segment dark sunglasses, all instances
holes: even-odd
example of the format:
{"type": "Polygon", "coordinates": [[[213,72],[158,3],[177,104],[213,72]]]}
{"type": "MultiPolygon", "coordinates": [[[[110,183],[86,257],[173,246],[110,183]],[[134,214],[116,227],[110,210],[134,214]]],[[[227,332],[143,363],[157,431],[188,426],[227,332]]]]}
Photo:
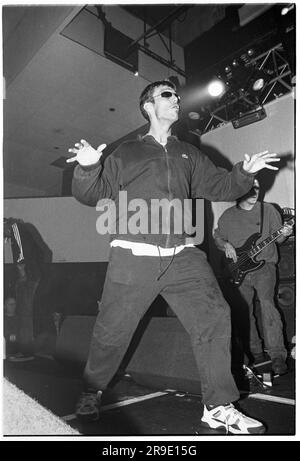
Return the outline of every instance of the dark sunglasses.
{"type": "Polygon", "coordinates": [[[174,93],[170,91],[163,91],[163,92],[155,96],[152,97],[154,98],[160,96],[164,98],[168,98],[168,99],[172,97],[172,96],[176,96],[177,100],[177,102],[180,102],[180,96],[176,93],[174,93]]]}

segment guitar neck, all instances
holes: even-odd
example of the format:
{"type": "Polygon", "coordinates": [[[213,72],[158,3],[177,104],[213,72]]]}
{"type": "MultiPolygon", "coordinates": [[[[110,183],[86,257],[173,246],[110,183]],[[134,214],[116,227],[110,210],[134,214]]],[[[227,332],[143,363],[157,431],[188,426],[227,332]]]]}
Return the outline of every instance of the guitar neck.
{"type": "MultiPolygon", "coordinates": [[[[255,246],[249,251],[249,256],[253,257],[260,253],[262,250],[272,243],[282,235],[282,233],[284,226],[282,226],[276,231],[271,234],[271,235],[255,246]]],[[[293,224],[294,220],[292,219],[285,224],[293,224]]]]}

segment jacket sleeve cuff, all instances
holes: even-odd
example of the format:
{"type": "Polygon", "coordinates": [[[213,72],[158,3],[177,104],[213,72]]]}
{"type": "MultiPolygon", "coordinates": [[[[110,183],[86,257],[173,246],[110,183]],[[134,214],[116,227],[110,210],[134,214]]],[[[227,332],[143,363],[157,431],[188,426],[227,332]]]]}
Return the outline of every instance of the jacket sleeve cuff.
{"type": "Polygon", "coordinates": [[[255,178],[256,174],[257,173],[251,173],[245,170],[244,170],[243,166],[243,162],[241,161],[242,162],[238,162],[237,165],[241,173],[248,177],[253,178],[255,178]]]}
{"type": "Polygon", "coordinates": [[[100,159],[95,163],[90,165],[82,166],[84,165],[79,165],[80,168],[84,171],[91,171],[99,167],[100,165],[101,167],[101,159],[100,159]]]}

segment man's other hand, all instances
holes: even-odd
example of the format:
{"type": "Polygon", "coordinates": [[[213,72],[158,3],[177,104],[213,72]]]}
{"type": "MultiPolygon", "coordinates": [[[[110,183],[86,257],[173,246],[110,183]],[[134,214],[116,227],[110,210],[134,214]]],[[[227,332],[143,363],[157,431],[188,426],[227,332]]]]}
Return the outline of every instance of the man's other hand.
{"type": "Polygon", "coordinates": [[[78,143],[76,143],[74,148],[68,149],[68,153],[69,152],[76,154],[75,156],[70,158],[65,161],[69,163],[76,161],[83,166],[88,166],[97,163],[102,155],[102,151],[106,148],[106,144],[103,144],[98,147],[96,151],[86,140],[82,140],[78,143]]]}
{"type": "Polygon", "coordinates": [[[264,168],[275,170],[278,170],[278,168],[274,166],[269,164],[270,163],[277,162],[281,160],[275,156],[278,154],[274,153],[269,154],[267,150],[262,152],[258,153],[251,156],[251,157],[247,154],[244,155],[245,159],[243,163],[243,169],[248,172],[251,173],[255,173],[259,171],[264,168]]]}

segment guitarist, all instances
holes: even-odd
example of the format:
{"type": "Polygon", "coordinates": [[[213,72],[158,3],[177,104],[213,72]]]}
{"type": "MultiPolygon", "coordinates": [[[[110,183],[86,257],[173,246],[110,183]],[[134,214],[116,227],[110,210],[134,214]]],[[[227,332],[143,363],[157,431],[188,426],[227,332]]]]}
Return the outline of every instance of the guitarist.
{"type": "MultiPolygon", "coordinates": [[[[244,328],[243,338],[240,338],[244,348],[244,352],[250,355],[250,361],[257,363],[263,360],[264,355],[261,340],[258,333],[254,311],[254,298],[255,292],[261,304],[261,318],[263,333],[264,345],[271,359],[273,372],[277,374],[284,374],[287,370],[286,360],[287,352],[284,345],[282,321],[274,303],[274,299],[276,280],[276,265],[278,261],[277,245],[273,242],[261,251],[256,257],[257,261],[264,260],[265,264],[253,271],[247,273],[241,284],[233,289],[235,302],[231,298],[233,327],[234,332],[238,327],[239,337],[244,328]],[[244,312],[250,313],[242,318],[244,312]]],[[[282,220],[280,214],[272,204],[258,201],[260,188],[258,180],[255,179],[251,190],[237,201],[236,205],[227,209],[219,219],[217,228],[214,233],[215,245],[226,254],[224,255],[237,263],[238,257],[236,249],[241,248],[253,234],[259,233],[261,237],[256,241],[255,245],[262,241],[282,226],[282,220]]],[[[276,241],[281,244],[293,231],[293,226],[285,224],[282,230],[282,234],[276,241]]]]}

